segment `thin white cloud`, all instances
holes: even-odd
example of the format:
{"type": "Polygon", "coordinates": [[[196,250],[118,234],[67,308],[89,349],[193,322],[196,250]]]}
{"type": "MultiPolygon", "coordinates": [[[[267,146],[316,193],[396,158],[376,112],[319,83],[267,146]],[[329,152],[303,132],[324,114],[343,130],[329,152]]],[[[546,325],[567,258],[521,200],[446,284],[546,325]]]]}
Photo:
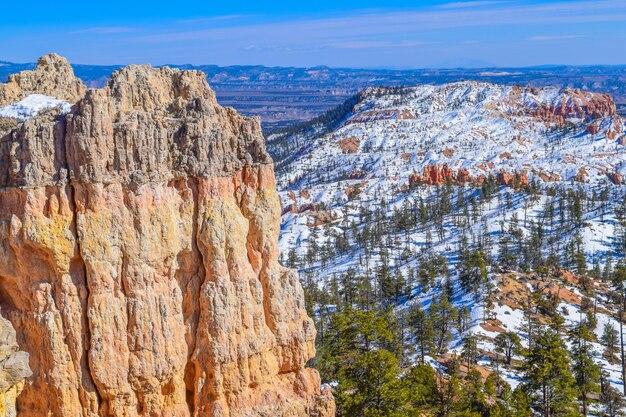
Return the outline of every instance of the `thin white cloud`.
{"type": "Polygon", "coordinates": [[[543,36],[539,35],[541,36],[535,36],[528,38],[528,40],[533,41],[549,41],[560,40],[575,39],[585,37],[584,35],[559,35],[543,36]]]}
{"type": "Polygon", "coordinates": [[[132,32],[137,29],[129,27],[123,26],[110,26],[108,27],[92,27],[78,30],[69,32],[71,34],[82,34],[86,33],[101,34],[114,34],[132,32]]]}
{"type": "Polygon", "coordinates": [[[405,40],[400,42],[384,41],[349,41],[333,43],[328,46],[340,49],[356,49],[376,48],[403,47],[416,47],[420,46],[433,44],[433,42],[418,41],[412,40],[405,40]]]}
{"type": "Polygon", "coordinates": [[[138,38],[139,41],[152,42],[183,42],[195,40],[208,40],[216,42],[244,42],[295,43],[315,45],[340,42],[380,42],[391,41],[419,32],[430,30],[475,27],[485,27],[519,25],[566,25],[605,22],[626,21],[626,3],[622,0],[586,0],[575,2],[529,3],[523,4],[506,2],[495,7],[460,9],[430,9],[413,11],[365,13],[355,14],[339,17],[316,19],[299,19],[268,23],[241,24],[224,27],[187,30],[171,30],[138,38]]]}
{"type": "Polygon", "coordinates": [[[460,9],[480,7],[491,6],[500,4],[507,3],[507,1],[459,1],[455,2],[445,3],[436,7],[442,9],[460,9]]]}
{"type": "Polygon", "coordinates": [[[228,14],[230,15],[225,15],[205,17],[201,17],[190,19],[179,20],[175,23],[186,24],[198,24],[210,22],[228,21],[240,19],[246,17],[246,15],[240,14],[228,14]]]}
{"type": "Polygon", "coordinates": [[[345,49],[356,49],[373,48],[388,47],[392,46],[392,42],[384,41],[348,41],[344,42],[339,42],[330,44],[330,46],[334,48],[345,49]]]}

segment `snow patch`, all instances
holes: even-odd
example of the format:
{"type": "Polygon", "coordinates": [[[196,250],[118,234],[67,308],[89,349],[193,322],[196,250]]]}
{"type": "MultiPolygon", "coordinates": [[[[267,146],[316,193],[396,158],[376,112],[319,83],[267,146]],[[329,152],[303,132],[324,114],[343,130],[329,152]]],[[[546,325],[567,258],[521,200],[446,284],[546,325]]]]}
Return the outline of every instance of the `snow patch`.
{"type": "Polygon", "coordinates": [[[32,94],[18,102],[0,108],[0,117],[13,118],[22,120],[26,120],[37,115],[41,111],[49,108],[60,107],[63,114],[68,113],[71,108],[71,104],[66,101],[40,94],[32,94]]]}

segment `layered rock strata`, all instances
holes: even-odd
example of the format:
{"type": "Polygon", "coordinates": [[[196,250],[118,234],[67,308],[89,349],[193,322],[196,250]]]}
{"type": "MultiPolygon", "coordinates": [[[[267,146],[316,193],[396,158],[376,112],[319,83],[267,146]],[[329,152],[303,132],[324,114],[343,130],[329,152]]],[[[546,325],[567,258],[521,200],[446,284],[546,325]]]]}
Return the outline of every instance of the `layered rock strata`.
{"type": "MultiPolygon", "coordinates": [[[[2,314],[14,324],[20,348],[28,352],[33,373],[17,400],[18,416],[240,416],[331,416],[335,407],[330,392],[320,392],[319,374],[305,365],[314,355],[315,330],[305,311],[303,294],[296,273],[279,265],[277,243],[281,210],[275,184],[272,161],[266,152],[258,119],[241,118],[233,109],[219,107],[202,73],[132,65],[117,72],[103,89],[50,95],[77,102],[66,116],[53,109],[17,125],[0,140],[0,289],[2,314]]],[[[46,57],[60,65],[47,65],[34,71],[63,73],[68,69],[55,57],[46,57]]]]}

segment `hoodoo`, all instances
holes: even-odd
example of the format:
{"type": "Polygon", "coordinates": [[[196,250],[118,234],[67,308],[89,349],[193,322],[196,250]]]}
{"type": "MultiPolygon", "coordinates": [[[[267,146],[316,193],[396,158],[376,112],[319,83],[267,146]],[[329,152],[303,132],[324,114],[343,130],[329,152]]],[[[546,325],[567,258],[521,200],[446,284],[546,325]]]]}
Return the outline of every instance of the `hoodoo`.
{"type": "Polygon", "coordinates": [[[16,406],[18,416],[311,416],[322,417],[334,414],[332,394],[321,390],[318,372],[305,366],[314,355],[315,328],[306,313],[303,294],[296,272],[278,265],[278,238],[281,209],[275,184],[272,160],[267,153],[258,119],[242,118],[232,109],[219,106],[202,73],[134,65],[115,72],[105,88],[86,90],[64,59],[52,54],[41,59],[38,68],[12,77],[0,90],[0,314],[12,324],[20,351],[28,353],[30,369],[22,369],[16,406]],[[70,105],[55,105],[65,99],[70,105]]]}

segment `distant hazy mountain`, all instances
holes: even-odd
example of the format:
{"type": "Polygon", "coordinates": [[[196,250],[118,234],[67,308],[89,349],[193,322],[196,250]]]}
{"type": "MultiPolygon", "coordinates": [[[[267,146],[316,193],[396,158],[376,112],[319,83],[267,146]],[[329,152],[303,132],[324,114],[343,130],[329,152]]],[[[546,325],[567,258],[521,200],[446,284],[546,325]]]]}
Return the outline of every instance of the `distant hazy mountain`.
{"type": "MultiPolygon", "coordinates": [[[[321,66],[309,68],[251,66],[235,66],[223,67],[212,65],[170,65],[177,68],[201,70],[207,74],[207,78],[221,103],[232,106],[244,114],[261,116],[265,129],[274,130],[308,120],[334,107],[361,90],[373,86],[409,86],[421,84],[438,84],[466,80],[472,80],[511,85],[548,86],[569,87],[612,94],[620,112],[626,107],[626,66],[591,66],[585,67],[551,66],[528,68],[509,68],[431,69],[400,70],[388,69],[350,69],[321,66]]],[[[88,86],[97,87],[104,85],[110,74],[122,66],[73,65],[75,72],[88,86]]],[[[18,64],[0,61],[0,81],[5,81],[9,74],[33,68],[35,63],[18,64]]],[[[441,67],[476,66],[486,63],[468,61],[443,63],[441,67]]]]}

